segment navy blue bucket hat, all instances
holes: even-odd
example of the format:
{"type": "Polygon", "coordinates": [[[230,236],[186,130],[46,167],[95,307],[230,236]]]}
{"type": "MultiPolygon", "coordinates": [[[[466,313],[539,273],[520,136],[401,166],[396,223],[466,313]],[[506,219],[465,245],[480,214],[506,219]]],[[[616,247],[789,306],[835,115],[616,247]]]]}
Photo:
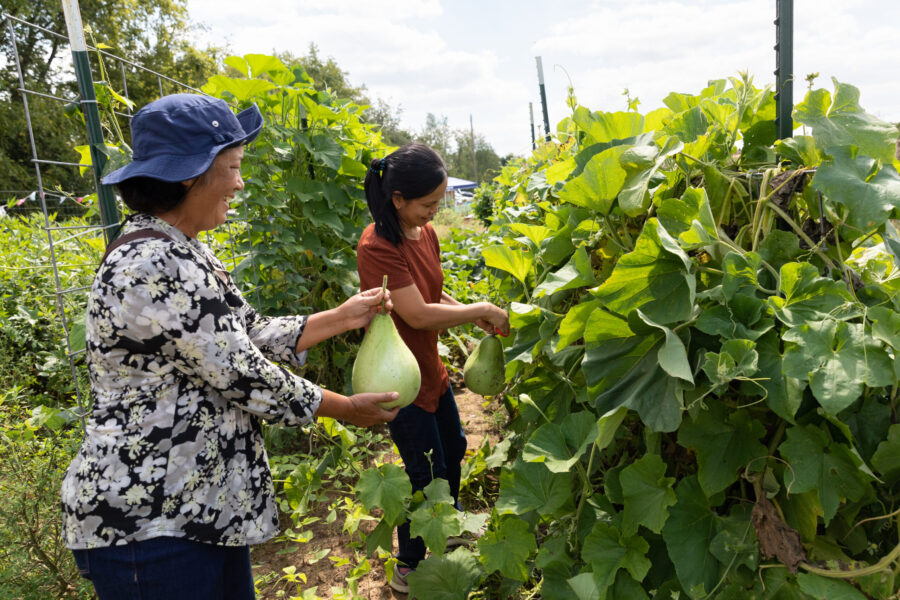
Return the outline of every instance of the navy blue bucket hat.
{"type": "Polygon", "coordinates": [[[134,177],[143,176],[169,182],[184,181],[198,176],[206,171],[223,148],[253,141],[263,126],[263,116],[255,105],[235,115],[224,100],[195,94],[172,94],[150,103],[134,114],[131,122],[133,158],[132,162],[106,175],[101,182],[105,184],[115,184],[134,177]]]}

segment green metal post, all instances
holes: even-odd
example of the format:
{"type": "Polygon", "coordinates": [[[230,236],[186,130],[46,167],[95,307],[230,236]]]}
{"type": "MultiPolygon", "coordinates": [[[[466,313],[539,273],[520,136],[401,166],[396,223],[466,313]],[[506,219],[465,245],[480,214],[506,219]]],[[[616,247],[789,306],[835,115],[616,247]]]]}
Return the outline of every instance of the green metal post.
{"type": "Polygon", "coordinates": [[[793,127],[792,115],[793,103],[793,0],[777,0],[776,5],[776,72],[776,88],[775,92],[776,108],[776,132],[778,140],[792,137],[793,127]]]}
{"type": "Polygon", "coordinates": [[[81,99],[81,107],[85,120],[100,210],[101,219],[107,244],[113,241],[120,218],[112,187],[101,184],[101,175],[107,159],[105,153],[100,149],[105,147],[97,102],[94,90],[92,76],[78,0],[62,0],[63,7],[72,53],[74,66],[81,99]]]}

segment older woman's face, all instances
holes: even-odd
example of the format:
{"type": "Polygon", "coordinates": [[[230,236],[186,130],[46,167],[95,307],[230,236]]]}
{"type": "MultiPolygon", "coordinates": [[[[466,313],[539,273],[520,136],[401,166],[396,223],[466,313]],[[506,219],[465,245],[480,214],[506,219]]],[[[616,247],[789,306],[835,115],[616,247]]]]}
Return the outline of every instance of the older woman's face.
{"type": "MultiPolygon", "coordinates": [[[[182,218],[177,226],[189,236],[194,237],[201,231],[211,230],[225,222],[230,201],[236,192],[243,189],[244,185],[240,171],[244,150],[243,146],[223,150],[216,158],[207,172],[203,174],[190,190],[184,202],[182,218]]],[[[189,186],[194,180],[189,180],[183,183],[189,186]]]]}

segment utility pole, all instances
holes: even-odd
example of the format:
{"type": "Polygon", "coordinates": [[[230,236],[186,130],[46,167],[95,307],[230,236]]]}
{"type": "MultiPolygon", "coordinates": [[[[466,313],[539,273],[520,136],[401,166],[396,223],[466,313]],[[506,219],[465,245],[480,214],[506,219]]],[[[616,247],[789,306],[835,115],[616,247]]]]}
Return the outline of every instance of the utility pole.
{"type": "Polygon", "coordinates": [[[775,47],[776,55],[776,88],[775,92],[776,110],[776,132],[778,140],[792,137],[793,127],[792,115],[793,101],[793,0],[776,0],[776,43],[775,47]]]}
{"type": "Polygon", "coordinates": [[[102,171],[108,157],[99,149],[105,146],[100,120],[99,112],[93,84],[83,27],[78,0],[62,0],[62,6],[66,22],[76,76],[81,100],[80,104],[85,118],[95,183],[97,191],[101,219],[107,244],[113,241],[113,227],[119,223],[119,214],[111,187],[101,184],[102,171]]]}
{"type": "Polygon", "coordinates": [[[473,174],[473,180],[478,184],[478,177],[476,157],[475,140],[473,121],[471,113],[470,114],[470,128],[471,136],[472,152],[473,174]]]}
{"type": "Polygon", "coordinates": [[[530,130],[531,140],[533,151],[536,147],[536,143],[534,124],[533,103],[529,101],[530,130]]]}
{"type": "Polygon", "coordinates": [[[550,141],[551,138],[547,103],[541,57],[539,55],[536,59],[540,95],[542,104],[545,135],[546,141],[550,141]]]}

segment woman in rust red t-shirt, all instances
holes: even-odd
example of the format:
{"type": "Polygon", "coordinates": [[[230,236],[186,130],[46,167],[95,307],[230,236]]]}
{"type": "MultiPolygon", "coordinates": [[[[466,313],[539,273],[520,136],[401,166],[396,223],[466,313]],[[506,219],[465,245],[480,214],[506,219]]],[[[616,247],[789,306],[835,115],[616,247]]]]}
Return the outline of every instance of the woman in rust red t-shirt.
{"type": "MultiPolygon", "coordinates": [[[[365,181],[367,201],[374,222],[364,230],[356,251],[361,288],[367,289],[380,284],[386,274],[393,304],[392,316],[402,338],[417,358],[422,377],[420,391],[413,404],[400,410],[396,419],[389,424],[392,438],[399,450],[414,491],[422,489],[435,477],[448,479],[454,500],[458,499],[461,468],[466,442],[446,370],[438,354],[437,345],[439,330],[466,323],[474,323],[493,334],[495,327],[505,334],[509,331],[508,316],[504,310],[488,302],[461,304],[444,292],[438,238],[429,222],[436,213],[447,186],[447,170],[440,156],[425,144],[413,143],[402,147],[383,159],[373,160],[365,181]]],[[[398,527],[398,560],[401,564],[390,584],[399,591],[407,591],[405,577],[425,557],[425,547],[420,537],[410,540],[408,523],[398,527]]]]}

